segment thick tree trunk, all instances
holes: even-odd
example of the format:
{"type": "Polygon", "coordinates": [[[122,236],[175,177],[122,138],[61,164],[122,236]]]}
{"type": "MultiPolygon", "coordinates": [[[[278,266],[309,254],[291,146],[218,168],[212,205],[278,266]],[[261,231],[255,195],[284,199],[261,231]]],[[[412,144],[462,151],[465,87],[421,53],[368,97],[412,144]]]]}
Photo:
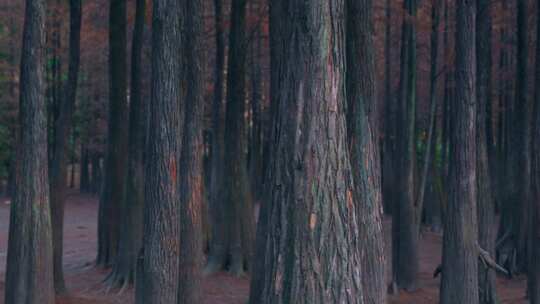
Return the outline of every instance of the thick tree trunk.
{"type": "Polygon", "coordinates": [[[214,93],[212,107],[212,130],[210,186],[210,201],[211,231],[210,254],[208,258],[208,263],[204,271],[206,273],[211,273],[221,269],[224,265],[227,253],[228,239],[228,230],[226,229],[226,207],[223,201],[223,186],[222,182],[224,155],[224,144],[223,99],[225,75],[224,71],[225,65],[225,41],[222,0],[214,0],[215,27],[216,35],[216,64],[214,74],[214,93]]]}
{"type": "Polygon", "coordinates": [[[55,300],[54,289],[52,235],[49,198],[47,146],[47,130],[45,94],[45,75],[44,71],[45,63],[45,27],[46,9],[44,0],[27,0],[24,25],[20,80],[20,124],[25,127],[20,129],[20,136],[18,152],[20,159],[20,173],[17,180],[16,192],[11,209],[5,292],[5,304],[53,304],[55,300]]]}
{"type": "Polygon", "coordinates": [[[397,150],[400,151],[401,157],[396,168],[398,173],[398,190],[397,200],[392,213],[393,217],[393,280],[399,289],[414,290],[417,286],[417,274],[419,266],[418,255],[418,233],[415,206],[415,156],[416,152],[415,135],[416,91],[416,31],[415,20],[417,13],[417,0],[404,0],[404,7],[408,15],[404,16],[402,40],[400,83],[399,124],[403,133],[399,136],[397,150]]]}
{"type": "Polygon", "coordinates": [[[263,280],[262,293],[252,296],[251,303],[271,304],[292,303],[363,303],[360,238],[351,172],[347,148],[345,81],[345,37],[343,19],[345,12],[345,1],[284,1],[271,1],[271,26],[278,37],[273,38],[272,53],[279,52],[279,67],[272,70],[272,85],[278,84],[271,89],[276,95],[276,113],[273,124],[273,153],[269,171],[271,183],[266,202],[268,206],[265,252],[255,260],[257,264],[264,263],[264,273],[254,272],[254,281],[263,280]]]}
{"type": "Polygon", "coordinates": [[[349,140],[352,169],[354,181],[354,193],[360,234],[359,245],[362,252],[362,281],[365,303],[376,304],[386,304],[386,264],[382,226],[382,207],[380,151],[375,129],[377,128],[375,59],[373,37],[373,2],[369,0],[347,0],[346,5],[347,18],[346,29],[347,68],[346,81],[349,125],[349,140]]]}
{"type": "Polygon", "coordinates": [[[126,78],[127,67],[126,62],[127,55],[126,50],[126,0],[111,0],[110,4],[109,29],[109,60],[110,90],[107,149],[105,168],[105,180],[99,206],[98,233],[98,249],[97,264],[101,266],[109,266],[113,263],[118,251],[118,243],[120,230],[121,208],[125,193],[128,146],[128,108],[126,92],[127,83],[126,78]]]}
{"type": "MultiPolygon", "coordinates": [[[[476,68],[477,82],[477,88],[476,141],[477,147],[476,156],[477,190],[478,234],[479,245],[493,255],[495,254],[495,248],[496,230],[494,230],[495,224],[495,206],[493,196],[491,178],[492,174],[490,173],[493,168],[490,164],[488,149],[490,143],[488,141],[487,120],[489,106],[487,105],[491,103],[491,29],[491,0],[481,0],[477,2],[478,12],[476,23],[476,52],[477,64],[476,68]]],[[[483,264],[479,264],[479,275],[478,279],[480,296],[479,303],[484,304],[494,304],[498,303],[495,282],[495,272],[487,267],[483,264]]]]}
{"type": "Polygon", "coordinates": [[[144,160],[143,156],[147,121],[146,114],[148,109],[142,94],[142,86],[141,63],[146,7],[145,0],[138,0],[136,4],[136,13],[133,34],[131,66],[131,95],[129,127],[128,173],[126,179],[126,192],[122,203],[121,222],[118,249],[110,279],[111,286],[116,287],[125,286],[132,283],[135,278],[136,259],[142,245],[144,197],[144,160]]]}
{"type": "Polygon", "coordinates": [[[180,102],[181,93],[179,84],[181,80],[180,52],[181,6],[177,0],[153,0],[152,45],[152,91],[148,140],[145,164],[145,190],[143,258],[142,284],[135,285],[142,288],[142,297],[138,298],[137,304],[152,304],[177,303],[178,294],[179,246],[180,234],[178,166],[181,145],[182,125],[180,102]]]}
{"type": "Polygon", "coordinates": [[[202,216],[203,194],[203,140],[202,136],[203,124],[204,94],[205,85],[204,78],[203,41],[204,36],[203,17],[203,5],[202,1],[183,0],[182,6],[184,29],[182,38],[185,64],[183,78],[188,88],[185,95],[185,121],[180,164],[182,171],[180,178],[180,242],[178,304],[191,303],[201,303],[202,249],[202,216]]]}
{"type": "Polygon", "coordinates": [[[73,115],[75,107],[80,57],[80,38],[82,9],[81,0],[70,0],[70,47],[69,62],[68,81],[65,87],[66,91],[59,106],[59,114],[55,124],[54,153],[51,170],[50,192],[51,200],[51,216],[53,236],[54,262],[54,279],[55,289],[57,293],[62,293],[66,290],[63,274],[63,235],[64,207],[66,195],[66,185],[68,154],[68,137],[70,133],[73,122],[73,115]]]}
{"type": "Polygon", "coordinates": [[[472,304],[479,303],[478,282],[478,236],[476,202],[477,198],[476,169],[476,82],[475,72],[476,66],[475,41],[476,2],[468,0],[457,0],[456,65],[456,98],[452,108],[453,121],[450,153],[451,157],[449,177],[450,189],[450,196],[445,216],[443,247],[443,274],[441,284],[440,300],[442,304],[468,303],[472,304]]]}

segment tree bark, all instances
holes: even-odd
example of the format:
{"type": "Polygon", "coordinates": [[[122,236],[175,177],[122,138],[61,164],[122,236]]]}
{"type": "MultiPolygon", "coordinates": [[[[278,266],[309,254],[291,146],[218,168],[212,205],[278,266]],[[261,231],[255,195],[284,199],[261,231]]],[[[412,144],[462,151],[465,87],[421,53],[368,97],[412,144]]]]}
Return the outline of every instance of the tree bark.
{"type": "Polygon", "coordinates": [[[264,263],[264,273],[253,272],[254,280],[263,280],[262,292],[251,296],[251,303],[273,304],[292,303],[364,303],[361,277],[362,267],[357,214],[347,144],[345,81],[345,36],[344,27],[345,1],[336,0],[328,1],[271,1],[271,32],[279,36],[272,38],[271,50],[273,60],[279,53],[278,67],[272,70],[272,92],[278,95],[274,98],[276,110],[273,123],[273,151],[269,170],[269,195],[264,203],[268,205],[266,236],[265,252],[255,260],[257,264],[264,263]]]}
{"type": "Polygon", "coordinates": [[[185,95],[185,119],[180,166],[183,173],[180,177],[180,243],[179,272],[178,304],[191,303],[201,303],[202,249],[202,216],[203,194],[203,140],[202,136],[203,124],[204,94],[204,73],[203,40],[204,36],[203,15],[203,5],[202,1],[183,0],[182,6],[184,29],[182,38],[185,64],[183,77],[188,89],[185,95]]]}
{"type": "Polygon", "coordinates": [[[178,166],[183,125],[181,115],[180,101],[181,95],[180,89],[181,77],[180,55],[181,5],[177,0],[153,0],[152,45],[152,89],[151,106],[149,112],[150,117],[145,166],[145,189],[143,259],[142,284],[135,284],[142,289],[142,297],[137,297],[137,304],[154,304],[177,303],[178,294],[179,246],[180,234],[178,166]]]}
{"type": "Polygon", "coordinates": [[[476,203],[477,198],[476,181],[476,80],[475,72],[476,68],[475,40],[476,14],[476,1],[464,0],[457,0],[456,64],[456,99],[452,108],[453,122],[450,149],[451,158],[449,175],[450,197],[445,216],[443,247],[443,274],[441,284],[440,300],[442,304],[467,303],[474,304],[479,303],[478,280],[478,235],[476,203]]]}
{"type": "Polygon", "coordinates": [[[20,131],[18,154],[21,159],[14,200],[11,206],[5,292],[5,304],[53,304],[55,300],[54,290],[52,234],[49,199],[47,144],[47,130],[45,94],[45,28],[46,8],[44,0],[27,0],[26,3],[21,63],[20,84],[20,123],[23,127],[20,131]]]}
{"type": "MultiPolygon", "coordinates": [[[[477,64],[476,68],[477,80],[477,86],[476,143],[477,147],[476,156],[477,185],[478,238],[480,247],[484,249],[493,256],[495,253],[495,247],[496,231],[494,230],[495,224],[495,206],[493,197],[491,177],[494,176],[490,173],[493,168],[490,164],[489,157],[488,126],[491,122],[487,120],[489,107],[488,106],[491,102],[491,55],[491,0],[481,0],[477,2],[476,39],[476,50],[477,64]]],[[[494,304],[498,302],[497,298],[495,280],[495,272],[491,270],[485,265],[479,263],[478,277],[479,287],[479,303],[484,304],[494,304]]]]}
{"type": "Polygon", "coordinates": [[[362,280],[365,303],[376,304],[386,304],[386,264],[382,226],[382,206],[380,152],[376,130],[377,126],[375,57],[373,39],[373,2],[369,0],[347,0],[346,5],[347,18],[346,29],[347,70],[346,79],[349,126],[349,139],[351,162],[354,181],[354,196],[356,204],[358,223],[360,234],[359,245],[362,252],[362,267],[363,271],[362,280]]]}
{"type": "Polygon", "coordinates": [[[404,7],[406,12],[403,23],[400,82],[399,124],[403,133],[399,136],[397,148],[401,155],[397,165],[398,185],[398,192],[395,207],[392,213],[393,264],[393,280],[397,287],[411,291],[417,288],[417,275],[419,267],[418,252],[418,233],[415,206],[415,161],[416,147],[415,140],[416,86],[416,30],[415,21],[417,14],[417,0],[404,0],[404,7]]]}
{"type": "Polygon", "coordinates": [[[68,78],[64,96],[60,101],[58,118],[55,122],[55,127],[54,152],[51,170],[50,192],[51,202],[51,216],[53,237],[54,261],[54,282],[56,293],[64,293],[66,289],[63,274],[63,233],[64,211],[65,200],[66,196],[67,179],[68,146],[69,144],[68,137],[71,131],[73,123],[73,115],[75,108],[80,56],[80,38],[82,9],[81,0],[70,0],[70,29],[69,42],[70,48],[68,78]]]}
{"type": "MultiPolygon", "coordinates": [[[[532,178],[533,196],[531,201],[533,218],[530,226],[529,243],[531,253],[529,257],[528,288],[529,298],[531,304],[540,304],[540,229],[538,229],[540,222],[540,30],[537,30],[536,45],[535,80],[535,94],[534,119],[532,139],[532,157],[532,178]]],[[[540,16],[540,4],[537,7],[537,16],[540,16]]],[[[540,29],[540,18],[537,18],[538,29],[540,29]]]]}
{"type": "Polygon", "coordinates": [[[110,4],[109,29],[109,75],[110,89],[107,149],[105,168],[105,181],[99,207],[98,230],[98,249],[97,264],[106,267],[111,266],[117,254],[120,229],[121,207],[125,193],[128,146],[128,108],[126,92],[127,85],[126,76],[127,69],[126,60],[127,56],[126,49],[126,0],[111,0],[110,4]]]}
{"type": "Polygon", "coordinates": [[[384,95],[384,126],[382,160],[382,190],[384,209],[385,213],[391,213],[393,206],[396,202],[395,179],[395,145],[396,139],[395,104],[393,100],[392,89],[392,52],[391,48],[392,36],[392,5],[390,0],[386,0],[385,17],[385,44],[384,48],[385,56],[385,72],[384,95]]]}

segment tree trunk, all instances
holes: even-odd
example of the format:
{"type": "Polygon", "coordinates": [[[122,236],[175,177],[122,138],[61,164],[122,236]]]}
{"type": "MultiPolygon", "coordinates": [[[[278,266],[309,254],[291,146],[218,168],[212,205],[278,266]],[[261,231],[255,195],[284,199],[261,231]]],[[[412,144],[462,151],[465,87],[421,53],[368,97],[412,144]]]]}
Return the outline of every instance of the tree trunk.
{"type": "Polygon", "coordinates": [[[125,286],[132,283],[135,277],[136,259],[142,245],[143,231],[144,185],[144,155],[143,157],[147,120],[146,115],[148,108],[142,95],[141,59],[142,55],[144,28],[146,8],[145,0],[137,0],[136,5],[136,13],[133,34],[131,66],[131,95],[129,126],[128,172],[126,179],[126,192],[122,203],[121,222],[118,249],[110,279],[111,287],[125,286]]]}
{"type": "Polygon", "coordinates": [[[89,157],[89,152],[86,145],[85,143],[81,144],[81,152],[80,169],[79,184],[80,192],[83,193],[88,193],[90,190],[90,184],[89,157]]]}
{"type": "Polygon", "coordinates": [[[180,152],[182,131],[182,111],[180,107],[180,90],[181,76],[180,54],[181,4],[175,0],[153,0],[152,45],[152,91],[149,127],[145,164],[145,189],[143,259],[142,285],[136,284],[137,288],[142,286],[142,297],[137,299],[139,304],[177,303],[178,294],[179,246],[180,234],[178,166],[180,152]]]}
{"type": "Polygon", "coordinates": [[[392,63],[392,36],[392,5],[390,0],[386,0],[385,17],[385,44],[384,48],[385,56],[385,73],[384,96],[384,131],[383,140],[382,163],[382,192],[384,208],[385,213],[391,213],[392,207],[396,202],[396,195],[395,186],[396,182],[395,175],[395,142],[396,140],[395,105],[393,101],[392,88],[392,71],[391,67],[392,63]]]}
{"type": "Polygon", "coordinates": [[[451,158],[449,174],[450,196],[445,216],[443,247],[443,270],[440,299],[442,304],[468,303],[473,304],[479,303],[478,284],[474,283],[478,281],[478,239],[476,209],[476,181],[476,80],[475,71],[476,65],[475,42],[476,2],[467,0],[457,0],[456,64],[456,98],[452,108],[453,122],[450,149],[451,158]]]}
{"type": "Polygon", "coordinates": [[[245,267],[249,271],[254,249],[254,232],[255,226],[250,185],[248,178],[246,149],[247,145],[245,123],[245,103],[246,46],[245,33],[246,0],[232,0],[231,27],[229,38],[228,74],[227,83],[227,106],[225,116],[225,159],[222,179],[223,193],[221,203],[225,205],[226,220],[220,223],[227,225],[216,228],[227,232],[227,246],[220,252],[212,252],[206,272],[214,272],[224,266],[226,257],[230,254],[230,272],[236,275],[242,275],[245,267]]]}
{"type": "Polygon", "coordinates": [[[272,89],[275,94],[276,108],[273,125],[273,150],[269,173],[270,187],[266,201],[269,209],[267,221],[265,252],[255,260],[257,264],[265,263],[264,273],[254,272],[254,281],[263,280],[262,293],[252,296],[251,303],[271,304],[294,303],[363,303],[360,238],[351,172],[347,148],[345,81],[345,36],[343,18],[345,11],[345,1],[336,0],[328,1],[271,1],[271,31],[279,36],[271,39],[281,43],[271,45],[272,59],[279,53],[278,67],[272,71],[272,89]]]}
{"type": "Polygon", "coordinates": [[[215,27],[216,35],[216,64],[214,74],[214,93],[212,107],[212,132],[210,186],[210,199],[211,233],[210,252],[207,265],[204,272],[208,274],[216,271],[223,267],[227,253],[228,236],[226,224],[226,208],[223,202],[223,185],[221,180],[223,175],[224,151],[224,139],[223,104],[225,56],[225,41],[222,0],[214,0],[215,27]]]}
{"type": "Polygon", "coordinates": [[[51,216],[53,236],[54,262],[54,277],[55,289],[57,293],[61,293],[65,292],[65,284],[63,274],[63,235],[64,207],[66,195],[69,136],[73,122],[73,115],[75,108],[77,86],[80,57],[80,37],[82,8],[80,0],[70,0],[70,47],[68,80],[64,97],[60,101],[58,118],[55,122],[54,152],[51,170],[50,192],[51,198],[51,216]]]}
{"type": "Polygon", "coordinates": [[[103,188],[102,182],[102,177],[103,175],[101,165],[101,157],[99,153],[98,152],[94,152],[92,156],[91,164],[92,168],[92,182],[91,189],[92,193],[97,194],[101,193],[101,189],[103,188]]]}
{"type": "MultiPolygon", "coordinates": [[[[531,253],[529,262],[528,285],[529,298],[531,304],[540,304],[540,229],[538,228],[540,224],[540,30],[537,30],[536,47],[535,82],[535,91],[534,122],[534,127],[532,136],[533,140],[532,155],[532,180],[533,196],[531,201],[533,218],[530,226],[531,230],[529,236],[529,244],[531,253]]],[[[540,16],[540,4],[537,7],[537,16],[540,16]]],[[[537,18],[538,29],[540,29],[540,18],[537,18]]]]}
{"type": "Polygon", "coordinates": [[[418,196],[416,202],[416,217],[419,230],[422,223],[422,214],[424,210],[425,202],[425,193],[432,160],[432,154],[437,151],[433,151],[436,131],[437,99],[438,58],[439,36],[440,12],[442,4],[442,0],[434,0],[432,3],[432,20],[431,43],[430,93],[430,105],[428,135],[426,143],[426,150],[424,158],[424,163],[422,168],[422,172],[418,196]]]}
{"type": "Polygon", "coordinates": [[[419,267],[418,252],[418,233],[415,206],[415,156],[416,152],[415,135],[416,89],[416,30],[415,21],[417,13],[417,0],[405,0],[404,6],[408,15],[404,16],[402,40],[400,86],[399,124],[403,133],[398,136],[398,149],[401,155],[397,168],[398,182],[398,193],[397,202],[393,211],[393,235],[393,279],[398,288],[402,288],[410,291],[417,288],[417,275],[419,267]]]}
{"type": "Polygon", "coordinates": [[[185,64],[183,78],[188,88],[185,95],[185,119],[180,166],[183,173],[180,177],[180,243],[179,272],[178,304],[191,303],[201,303],[202,288],[201,284],[202,250],[202,217],[203,193],[203,140],[202,136],[203,124],[204,94],[204,59],[202,50],[204,37],[203,16],[203,2],[186,0],[182,2],[184,30],[182,38],[185,64]]]}
{"type": "Polygon", "coordinates": [[[52,234],[49,199],[47,144],[47,123],[46,118],[44,58],[45,52],[45,27],[46,9],[44,0],[27,0],[26,5],[21,62],[20,85],[20,124],[25,127],[20,129],[18,154],[21,160],[20,165],[20,173],[17,180],[16,193],[11,208],[5,291],[5,304],[51,304],[55,302],[54,288],[52,234]]]}
{"type": "MultiPolygon", "coordinates": [[[[491,103],[491,55],[491,0],[480,0],[478,3],[478,13],[476,23],[476,50],[477,64],[476,68],[477,78],[477,87],[476,142],[477,148],[476,155],[477,189],[478,235],[479,245],[493,255],[495,254],[495,247],[496,231],[494,230],[495,224],[495,206],[493,196],[491,178],[492,174],[490,173],[493,168],[490,164],[488,150],[489,144],[487,127],[489,123],[487,119],[489,106],[487,105],[491,103]]],[[[483,264],[479,264],[478,276],[480,298],[478,303],[485,304],[495,304],[498,302],[497,298],[495,280],[495,272],[487,267],[483,264]]]]}
{"type": "Polygon", "coordinates": [[[99,207],[98,232],[98,249],[97,264],[106,267],[111,266],[117,254],[120,229],[121,207],[124,197],[128,155],[128,108],[126,92],[126,74],[127,70],[126,61],[127,56],[126,51],[126,0],[111,0],[110,4],[109,29],[109,74],[110,90],[107,150],[105,166],[105,181],[99,207]]]}
{"type": "Polygon", "coordinates": [[[382,226],[382,215],[380,150],[375,129],[377,128],[375,58],[373,40],[373,0],[347,0],[346,5],[347,18],[346,31],[347,66],[346,80],[349,126],[349,140],[352,170],[354,181],[354,191],[360,236],[359,247],[362,251],[362,267],[363,271],[362,280],[365,303],[376,304],[386,304],[386,264],[382,226]]]}

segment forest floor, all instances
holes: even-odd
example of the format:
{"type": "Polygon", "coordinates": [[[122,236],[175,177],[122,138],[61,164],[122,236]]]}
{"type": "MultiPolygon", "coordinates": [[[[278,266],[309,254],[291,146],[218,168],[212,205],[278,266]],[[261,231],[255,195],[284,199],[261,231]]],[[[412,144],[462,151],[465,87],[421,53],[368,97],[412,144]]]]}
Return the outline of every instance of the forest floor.
{"type": "MultiPolygon", "coordinates": [[[[108,271],[94,267],[94,261],[96,253],[97,211],[98,202],[96,197],[76,194],[71,194],[68,199],[66,210],[65,222],[64,267],[69,295],[57,298],[57,304],[133,304],[133,289],[129,289],[120,294],[118,290],[107,290],[102,282],[108,271]]],[[[399,297],[395,296],[390,297],[390,304],[425,304],[438,302],[439,279],[432,279],[432,272],[440,262],[440,257],[442,241],[441,235],[429,232],[423,232],[420,246],[420,286],[417,291],[411,293],[401,292],[399,297]]],[[[246,278],[236,278],[224,272],[204,278],[203,283],[203,304],[243,304],[247,302],[250,281],[246,278]]],[[[4,289],[5,269],[9,220],[9,204],[5,198],[0,200],[0,304],[4,304],[4,289]]],[[[524,304],[528,302],[524,299],[526,279],[521,276],[512,280],[498,278],[498,288],[502,304],[524,304]]],[[[387,248],[390,243],[391,222],[387,219],[385,223],[385,233],[387,248]]]]}

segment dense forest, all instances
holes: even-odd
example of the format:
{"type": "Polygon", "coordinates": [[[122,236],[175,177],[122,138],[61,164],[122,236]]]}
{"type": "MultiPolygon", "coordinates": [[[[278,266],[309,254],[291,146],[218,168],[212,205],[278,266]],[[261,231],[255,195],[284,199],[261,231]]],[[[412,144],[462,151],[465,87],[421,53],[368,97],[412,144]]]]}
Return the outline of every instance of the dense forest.
{"type": "Polygon", "coordinates": [[[540,304],[540,0],[0,0],[0,304],[182,304],[186,303],[225,304],[387,304],[540,304]]]}

